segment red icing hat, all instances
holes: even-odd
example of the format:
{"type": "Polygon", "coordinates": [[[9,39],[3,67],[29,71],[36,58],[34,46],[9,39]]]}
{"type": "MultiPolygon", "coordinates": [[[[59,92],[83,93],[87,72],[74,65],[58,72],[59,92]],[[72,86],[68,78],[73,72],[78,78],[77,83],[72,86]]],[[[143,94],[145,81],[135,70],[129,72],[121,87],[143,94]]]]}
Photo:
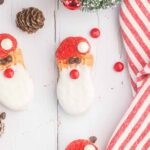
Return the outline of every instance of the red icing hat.
{"type": "Polygon", "coordinates": [[[61,43],[56,52],[56,58],[61,60],[64,59],[69,59],[71,57],[81,57],[79,56],[87,54],[90,50],[91,47],[89,43],[85,38],[81,37],[71,37],[67,38],[61,43]]]}
{"type": "Polygon", "coordinates": [[[70,143],[65,150],[98,150],[98,149],[91,141],[82,139],[78,139],[80,140],[76,140],[70,143]]]}
{"type": "Polygon", "coordinates": [[[0,58],[4,58],[5,57],[11,52],[15,50],[17,46],[17,41],[12,35],[4,33],[5,34],[0,34],[0,58]]]}

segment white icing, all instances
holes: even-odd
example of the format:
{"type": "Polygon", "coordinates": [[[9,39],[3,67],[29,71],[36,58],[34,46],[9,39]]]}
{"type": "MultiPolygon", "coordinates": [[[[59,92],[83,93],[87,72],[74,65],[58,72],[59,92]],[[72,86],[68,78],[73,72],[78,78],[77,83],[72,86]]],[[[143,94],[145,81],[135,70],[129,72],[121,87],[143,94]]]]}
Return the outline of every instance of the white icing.
{"type": "Polygon", "coordinates": [[[5,39],[1,41],[1,47],[5,50],[10,50],[13,46],[13,44],[11,40],[9,39],[5,39]]]}
{"type": "Polygon", "coordinates": [[[86,145],[84,149],[85,150],[96,150],[94,146],[92,145],[86,145]]]}
{"type": "Polygon", "coordinates": [[[14,71],[14,76],[11,78],[6,78],[3,73],[5,72],[1,71],[0,72],[0,103],[1,103],[8,108],[14,110],[20,110],[25,109],[28,104],[32,98],[33,96],[33,83],[27,71],[21,64],[14,65],[16,66],[11,67],[14,71]]]}
{"type": "Polygon", "coordinates": [[[94,90],[92,81],[91,76],[91,68],[85,65],[81,65],[83,66],[78,66],[78,68],[74,68],[70,69],[66,68],[61,71],[60,71],[58,83],[57,88],[57,93],[58,99],[61,105],[66,112],[70,114],[76,115],[81,114],[87,111],[90,107],[93,101],[94,95],[94,90]],[[70,78],[70,71],[73,69],[78,69],[78,70],[80,74],[79,78],[75,80],[70,78]]]}
{"type": "Polygon", "coordinates": [[[87,42],[80,42],[78,45],[78,50],[80,53],[84,53],[88,52],[89,48],[89,46],[87,42]]]}

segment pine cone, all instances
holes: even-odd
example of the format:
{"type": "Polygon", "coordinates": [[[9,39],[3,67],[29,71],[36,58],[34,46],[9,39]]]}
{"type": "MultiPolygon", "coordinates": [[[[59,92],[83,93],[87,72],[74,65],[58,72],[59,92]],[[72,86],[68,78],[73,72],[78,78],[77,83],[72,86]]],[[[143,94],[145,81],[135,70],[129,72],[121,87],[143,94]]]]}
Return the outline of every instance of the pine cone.
{"type": "Polygon", "coordinates": [[[0,120],[0,137],[4,132],[5,124],[0,120]]]}
{"type": "Polygon", "coordinates": [[[5,125],[3,121],[6,117],[6,113],[4,112],[0,114],[0,136],[4,133],[5,125]]]}
{"type": "Polygon", "coordinates": [[[37,31],[39,29],[43,27],[44,25],[45,18],[42,11],[37,8],[32,7],[28,7],[30,8],[24,9],[20,12],[17,13],[16,19],[16,23],[17,25],[20,29],[29,33],[33,33],[37,31]]]}

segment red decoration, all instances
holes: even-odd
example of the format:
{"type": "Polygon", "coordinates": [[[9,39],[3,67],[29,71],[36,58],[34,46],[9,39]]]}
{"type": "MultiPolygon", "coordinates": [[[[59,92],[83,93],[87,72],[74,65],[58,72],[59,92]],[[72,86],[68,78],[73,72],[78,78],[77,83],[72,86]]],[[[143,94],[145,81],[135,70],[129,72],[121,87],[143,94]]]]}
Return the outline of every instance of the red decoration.
{"type": "Polygon", "coordinates": [[[17,46],[17,41],[12,35],[8,34],[4,33],[6,34],[0,34],[0,42],[1,44],[2,40],[6,39],[10,39],[12,41],[13,45],[13,47],[9,50],[7,50],[7,51],[3,49],[1,45],[0,46],[0,57],[2,58],[7,57],[10,52],[15,50],[17,46]]]}
{"type": "MultiPolygon", "coordinates": [[[[81,54],[78,50],[78,44],[81,42],[87,42],[89,44],[89,48],[88,52],[90,52],[91,47],[88,41],[86,41],[88,40],[82,37],[69,37],[64,40],[63,41],[58,48],[56,52],[56,57],[58,60],[62,60],[66,59],[67,60],[72,57],[78,57],[80,58],[81,56],[81,54]]],[[[82,54],[82,55],[86,55],[87,54],[82,54]]]]}
{"type": "Polygon", "coordinates": [[[70,72],[70,76],[72,79],[76,79],[79,78],[79,71],[75,69],[70,72]]]}
{"type": "Polygon", "coordinates": [[[14,70],[10,68],[8,70],[7,68],[4,72],[4,76],[8,78],[12,78],[14,75],[14,70]]]}
{"type": "Polygon", "coordinates": [[[90,32],[91,37],[96,38],[98,38],[100,35],[100,30],[97,28],[93,28],[90,32]]]}
{"type": "Polygon", "coordinates": [[[81,1],[79,0],[63,0],[63,3],[65,7],[71,10],[75,10],[79,9],[81,5],[81,1]]]}
{"type": "Polygon", "coordinates": [[[80,140],[76,140],[70,143],[65,150],[84,150],[87,145],[91,145],[96,149],[94,150],[98,150],[98,148],[91,142],[89,140],[79,139],[80,140]]]}
{"type": "Polygon", "coordinates": [[[116,64],[115,62],[114,69],[116,72],[122,72],[124,68],[124,64],[121,62],[117,62],[116,64]]]}

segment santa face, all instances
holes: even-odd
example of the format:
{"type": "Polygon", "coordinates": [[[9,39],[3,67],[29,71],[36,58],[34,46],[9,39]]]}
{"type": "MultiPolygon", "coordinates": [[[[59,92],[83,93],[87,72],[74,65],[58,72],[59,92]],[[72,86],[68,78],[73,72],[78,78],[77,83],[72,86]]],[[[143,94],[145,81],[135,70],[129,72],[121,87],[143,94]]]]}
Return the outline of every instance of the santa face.
{"type": "Polygon", "coordinates": [[[14,70],[14,74],[13,78],[6,78],[4,75],[4,71],[0,71],[0,101],[2,104],[10,109],[15,110],[20,110],[25,109],[31,99],[32,99],[33,95],[33,84],[31,79],[28,73],[21,64],[16,64],[18,65],[11,66],[11,70],[12,68],[14,70]]]}
{"type": "Polygon", "coordinates": [[[17,43],[16,39],[12,36],[8,34],[0,34],[0,103],[13,110],[21,110],[25,108],[31,99],[33,95],[33,84],[26,69],[25,68],[23,58],[20,49],[17,48],[17,43]]]}
{"type": "Polygon", "coordinates": [[[85,65],[80,65],[76,68],[65,68],[60,72],[59,77],[57,88],[57,95],[60,103],[63,108],[67,113],[75,115],[81,114],[87,111],[91,105],[93,100],[94,94],[93,84],[91,78],[91,68],[85,65]],[[71,71],[72,73],[75,69],[77,71],[79,76],[78,77],[77,79],[74,79],[70,77],[71,71]]]}
{"type": "Polygon", "coordinates": [[[57,93],[58,99],[61,105],[66,112],[73,115],[78,115],[83,113],[87,111],[90,107],[93,101],[94,96],[94,92],[92,80],[91,75],[91,70],[93,63],[93,58],[91,54],[90,53],[90,45],[86,39],[81,37],[69,37],[62,42],[60,46],[57,50],[56,53],[57,63],[59,70],[59,76],[57,88],[57,93]]]}
{"type": "Polygon", "coordinates": [[[64,40],[60,45],[56,52],[56,57],[57,63],[59,70],[59,77],[57,87],[57,93],[58,99],[61,105],[66,112],[73,115],[78,115],[83,113],[87,111],[90,107],[93,101],[94,96],[94,92],[92,80],[91,75],[91,69],[93,65],[93,57],[90,53],[90,48],[91,48],[89,43],[85,38],[81,37],[69,37],[64,40]]]}

